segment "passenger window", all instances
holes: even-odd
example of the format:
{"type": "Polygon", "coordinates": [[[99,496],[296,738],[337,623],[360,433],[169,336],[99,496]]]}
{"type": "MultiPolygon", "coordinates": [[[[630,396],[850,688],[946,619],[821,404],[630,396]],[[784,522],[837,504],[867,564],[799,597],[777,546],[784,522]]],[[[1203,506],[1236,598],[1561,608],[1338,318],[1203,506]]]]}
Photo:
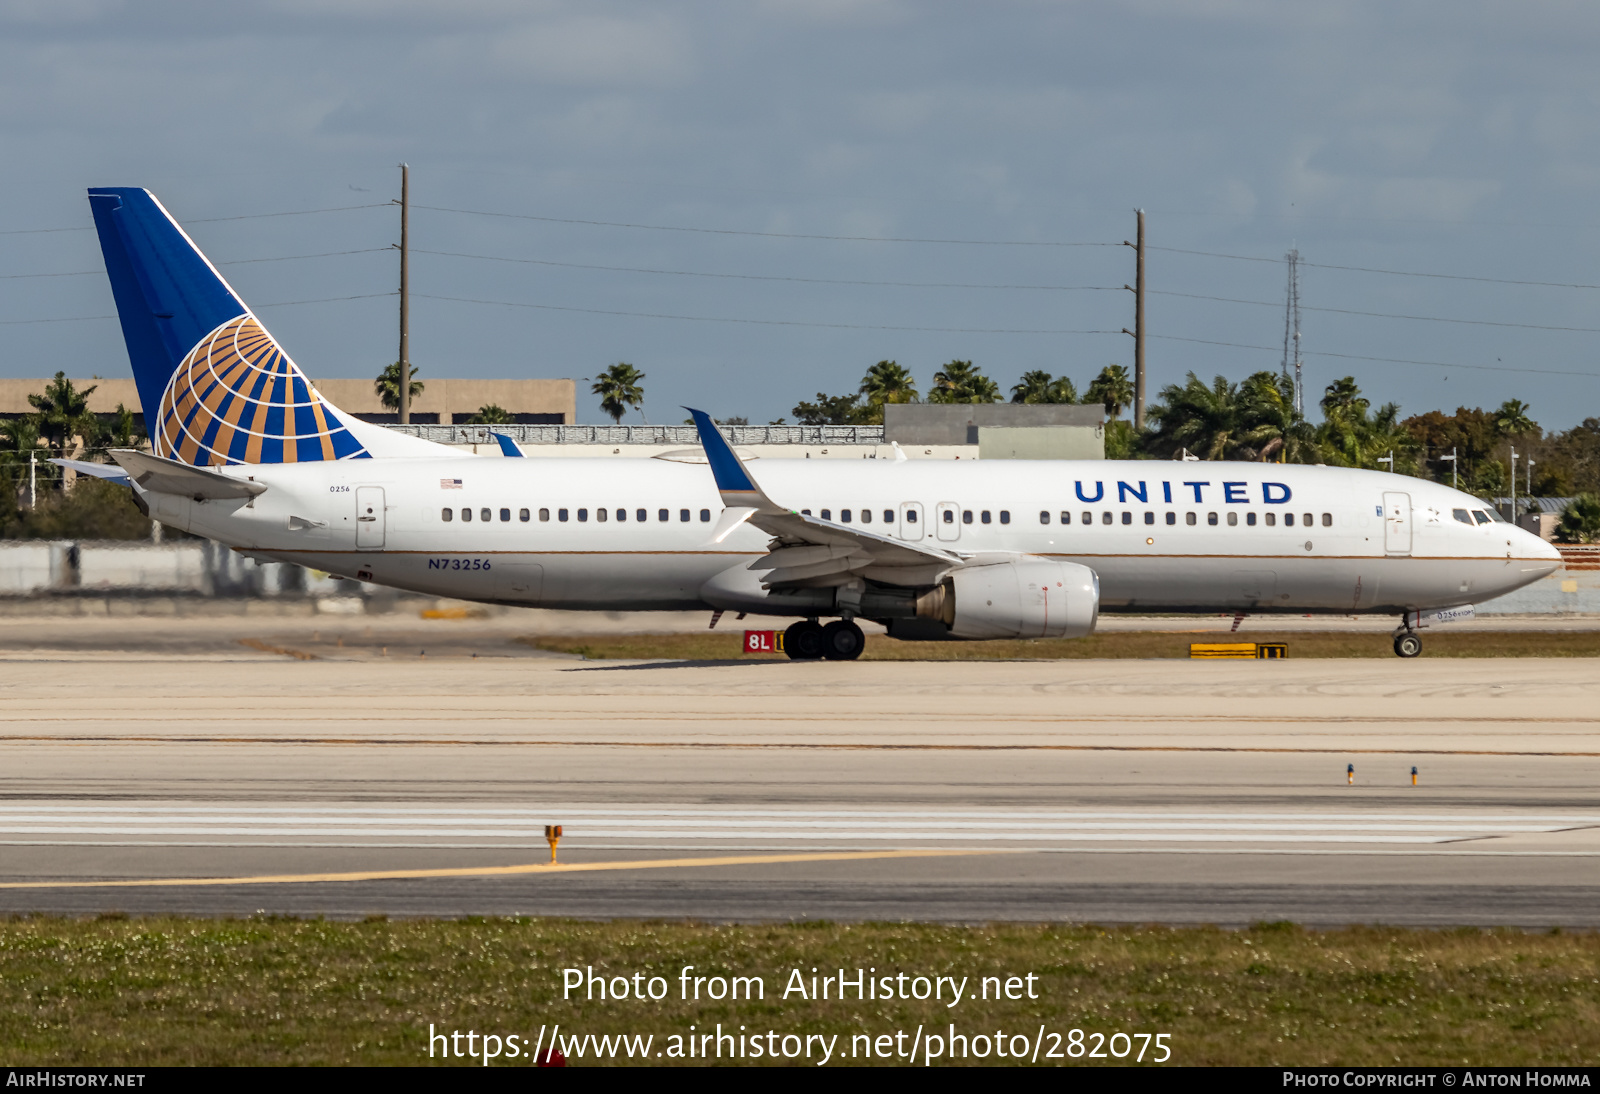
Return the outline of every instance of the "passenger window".
{"type": "Polygon", "coordinates": [[[1479,525],[1485,525],[1491,523],[1490,519],[1486,513],[1482,511],[1473,511],[1473,514],[1479,525]]]}
{"type": "MultiPolygon", "coordinates": [[[[550,519],[550,510],[547,508],[541,508],[539,511],[539,520],[542,522],[548,522],[550,519]]],[[[562,519],[565,519],[565,514],[563,513],[562,519]]]]}
{"type": "Polygon", "coordinates": [[[711,518],[711,513],[709,509],[700,509],[700,522],[710,522],[711,518]]]}
{"type": "Polygon", "coordinates": [[[569,510],[565,508],[558,509],[558,520],[561,522],[567,522],[569,519],[569,510]]]}
{"type": "Polygon", "coordinates": [[[588,518],[588,510],[585,508],[581,508],[577,510],[577,520],[580,522],[587,522],[588,518]]]}
{"type": "Polygon", "coordinates": [[[641,508],[637,510],[635,516],[637,521],[642,523],[647,521],[648,517],[647,510],[641,508]]]}
{"type": "MultiPolygon", "coordinates": [[[[604,508],[598,508],[595,513],[597,522],[605,522],[608,520],[609,514],[608,510],[604,508]]],[[[582,519],[582,511],[580,511],[580,519],[582,519]]]]}
{"type": "Polygon", "coordinates": [[[472,510],[469,508],[463,508],[461,511],[461,519],[465,522],[470,522],[472,519],[472,510]]]}
{"type": "Polygon", "coordinates": [[[1081,524],[1088,525],[1092,524],[1092,512],[1084,511],[1081,515],[1081,524]]]}
{"type": "MultiPolygon", "coordinates": [[[[851,523],[852,519],[852,511],[848,509],[842,509],[840,515],[841,523],[851,523]]],[[[946,515],[947,521],[950,515],[947,511],[946,515]]]]}
{"type": "Polygon", "coordinates": [[[820,511],[820,516],[822,520],[831,520],[831,510],[826,508],[825,508],[820,511]]]}
{"type": "Polygon", "coordinates": [[[894,523],[894,510],[890,509],[883,509],[882,514],[884,523],[889,524],[894,523]]]}
{"type": "MultiPolygon", "coordinates": [[[[808,516],[812,515],[812,511],[809,509],[802,509],[801,511],[802,515],[806,515],[808,516]]],[[[689,519],[686,516],[685,519],[689,519]]]]}
{"type": "Polygon", "coordinates": [[[1453,518],[1458,522],[1472,526],[1474,523],[1472,518],[1468,511],[1463,509],[1453,509],[1452,514],[1453,518]]]}
{"type": "Polygon", "coordinates": [[[991,523],[991,512],[987,510],[981,511],[981,523],[986,525],[991,523]]]}
{"type": "Polygon", "coordinates": [[[1331,513],[1322,513],[1322,527],[1331,527],[1333,523],[1333,519],[1331,513]]]}
{"type": "Polygon", "coordinates": [[[974,515],[972,510],[963,510],[962,517],[962,522],[965,524],[969,524],[973,523],[974,515]]]}
{"type": "Polygon", "coordinates": [[[445,522],[451,522],[453,519],[453,510],[449,508],[444,508],[441,512],[441,520],[445,522]]]}
{"type": "Polygon", "coordinates": [[[616,518],[618,522],[626,522],[627,518],[627,509],[618,509],[616,512],[616,518]]]}
{"type": "Polygon", "coordinates": [[[1153,525],[1155,522],[1155,513],[1147,511],[1144,515],[1144,523],[1147,525],[1153,525]]]}
{"type": "Polygon", "coordinates": [[[663,522],[668,522],[670,519],[670,510],[666,509],[660,509],[658,512],[658,521],[663,522]]]}
{"type": "Polygon", "coordinates": [[[1214,512],[1207,513],[1207,522],[1209,526],[1216,526],[1218,523],[1218,514],[1214,512]]]}
{"type": "Polygon", "coordinates": [[[1186,525],[1191,526],[1195,526],[1197,523],[1197,515],[1193,512],[1187,512],[1185,518],[1186,525]]]}
{"type": "Polygon", "coordinates": [[[1128,525],[1132,524],[1132,514],[1128,511],[1124,511],[1122,514],[1122,519],[1121,523],[1124,525],[1128,525]]]}
{"type": "Polygon", "coordinates": [[[1303,525],[1310,528],[1314,523],[1313,514],[1309,513],[1305,513],[1303,516],[1303,525]]]}
{"type": "Polygon", "coordinates": [[[1253,512],[1246,513],[1246,522],[1247,526],[1255,526],[1257,523],[1257,515],[1253,512]]]}
{"type": "Polygon", "coordinates": [[[1165,516],[1165,523],[1170,526],[1176,524],[1176,514],[1173,512],[1168,512],[1165,516]]]}
{"type": "Polygon", "coordinates": [[[1113,514],[1108,511],[1102,513],[1102,525],[1111,525],[1113,522],[1113,514]]]}
{"type": "Polygon", "coordinates": [[[1295,524],[1295,515],[1292,513],[1284,513],[1284,523],[1286,527],[1293,527],[1295,524]]]}
{"type": "Polygon", "coordinates": [[[503,522],[509,522],[511,518],[511,512],[509,508],[501,508],[500,513],[500,520],[503,522]]]}
{"type": "Polygon", "coordinates": [[[1276,521],[1276,514],[1269,512],[1263,515],[1266,526],[1271,527],[1275,525],[1276,521]]]}
{"type": "Polygon", "coordinates": [[[519,522],[529,522],[531,518],[530,510],[526,508],[521,508],[519,511],[519,522]]]}
{"type": "Polygon", "coordinates": [[[482,521],[487,522],[492,519],[491,510],[488,508],[484,508],[480,510],[480,517],[482,521]]]}
{"type": "Polygon", "coordinates": [[[687,522],[691,520],[691,514],[689,509],[680,509],[680,522],[687,522]]]}
{"type": "MultiPolygon", "coordinates": [[[[917,523],[918,517],[918,512],[914,509],[908,509],[906,512],[906,519],[908,523],[917,523]]],[[[1002,518],[1003,524],[1007,519],[1007,515],[1003,513],[1002,518]]]]}
{"type": "Polygon", "coordinates": [[[1238,522],[1238,513],[1230,511],[1227,515],[1227,522],[1229,526],[1237,526],[1238,522]]]}
{"type": "Polygon", "coordinates": [[[872,510],[869,508],[865,508],[860,511],[860,514],[862,523],[872,523],[872,510]]]}
{"type": "Polygon", "coordinates": [[[1062,511],[1059,516],[1059,522],[1063,525],[1071,525],[1071,517],[1070,513],[1066,511],[1062,511]]]}
{"type": "Polygon", "coordinates": [[[1051,522],[1050,512],[1046,511],[1040,511],[1039,517],[1041,525],[1049,525],[1051,522]]]}
{"type": "Polygon", "coordinates": [[[1000,523],[1003,525],[1008,525],[1010,521],[1010,515],[1009,511],[1003,510],[999,512],[1000,523]]]}

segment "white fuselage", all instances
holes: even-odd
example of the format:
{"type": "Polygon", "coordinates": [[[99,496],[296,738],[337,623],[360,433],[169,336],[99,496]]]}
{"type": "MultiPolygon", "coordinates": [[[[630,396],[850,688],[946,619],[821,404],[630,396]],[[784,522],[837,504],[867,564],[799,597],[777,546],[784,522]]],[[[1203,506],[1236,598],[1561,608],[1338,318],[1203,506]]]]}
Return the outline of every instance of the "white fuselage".
{"type": "MultiPolygon", "coordinates": [[[[1494,598],[1546,575],[1561,564],[1557,552],[1537,537],[1502,521],[1482,523],[1483,502],[1437,483],[1384,473],[1297,465],[1110,461],[924,461],[764,460],[750,466],[765,492],[782,505],[870,532],[962,552],[1019,552],[1081,563],[1098,573],[1102,610],[1389,612],[1445,608],[1494,598]]],[[[268,485],[254,500],[197,501],[160,494],[144,495],[156,520],[222,541],[241,551],[411,591],[470,600],[575,609],[656,610],[710,608],[700,589],[713,576],[765,554],[769,537],[746,525],[716,544],[710,538],[723,507],[709,467],[657,459],[409,458],[227,467],[219,472],[268,485]]]]}

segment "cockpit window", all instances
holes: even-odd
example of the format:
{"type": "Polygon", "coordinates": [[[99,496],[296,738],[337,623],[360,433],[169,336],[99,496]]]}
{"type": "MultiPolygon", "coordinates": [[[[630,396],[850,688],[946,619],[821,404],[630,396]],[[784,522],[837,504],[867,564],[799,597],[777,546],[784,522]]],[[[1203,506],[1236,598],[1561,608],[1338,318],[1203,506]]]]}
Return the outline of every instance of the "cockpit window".
{"type": "Polygon", "coordinates": [[[1492,522],[1508,523],[1503,516],[1501,516],[1497,510],[1491,509],[1486,512],[1492,522]]]}
{"type": "Polygon", "coordinates": [[[1474,525],[1474,520],[1468,511],[1464,509],[1454,509],[1452,512],[1454,519],[1459,522],[1470,526],[1474,525]]]}
{"type": "Polygon", "coordinates": [[[1483,511],[1473,511],[1473,515],[1476,519],[1479,525],[1483,525],[1491,523],[1489,516],[1483,511]]]}

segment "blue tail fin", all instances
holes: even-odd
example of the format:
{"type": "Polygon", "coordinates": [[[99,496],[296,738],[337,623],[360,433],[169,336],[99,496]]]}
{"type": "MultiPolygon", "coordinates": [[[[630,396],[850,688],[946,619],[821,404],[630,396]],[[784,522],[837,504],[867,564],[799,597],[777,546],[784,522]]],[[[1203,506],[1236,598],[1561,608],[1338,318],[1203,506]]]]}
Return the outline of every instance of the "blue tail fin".
{"type": "Polygon", "coordinates": [[[90,188],[89,197],[149,433],[156,454],[196,466],[244,463],[286,463],[368,456],[368,450],[352,429],[320,394],[162,206],[146,189],[90,188]]]}

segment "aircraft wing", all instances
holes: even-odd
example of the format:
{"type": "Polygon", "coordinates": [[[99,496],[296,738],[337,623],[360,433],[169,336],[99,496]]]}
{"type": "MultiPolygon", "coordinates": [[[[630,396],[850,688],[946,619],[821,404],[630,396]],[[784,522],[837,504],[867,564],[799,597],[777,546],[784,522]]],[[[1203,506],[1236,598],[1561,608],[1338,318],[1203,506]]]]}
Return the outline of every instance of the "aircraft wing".
{"type": "Polygon", "coordinates": [[[128,473],[118,464],[103,464],[86,461],[58,458],[50,458],[49,462],[84,475],[103,479],[125,486],[131,485],[128,473]]]}
{"type": "Polygon", "coordinates": [[[859,577],[897,586],[917,586],[937,583],[945,572],[963,563],[966,557],[951,551],[881,535],[803,514],[778,504],[764,493],[706,413],[686,407],[692,415],[726,509],[711,538],[718,543],[744,522],[773,536],[767,554],[750,565],[750,570],[767,571],[763,581],[767,588],[837,586],[859,577]]]}
{"type": "Polygon", "coordinates": [[[267,487],[261,483],[224,476],[213,471],[137,451],[116,449],[109,453],[140,488],[150,491],[185,496],[200,500],[250,498],[265,492],[267,487]]]}

